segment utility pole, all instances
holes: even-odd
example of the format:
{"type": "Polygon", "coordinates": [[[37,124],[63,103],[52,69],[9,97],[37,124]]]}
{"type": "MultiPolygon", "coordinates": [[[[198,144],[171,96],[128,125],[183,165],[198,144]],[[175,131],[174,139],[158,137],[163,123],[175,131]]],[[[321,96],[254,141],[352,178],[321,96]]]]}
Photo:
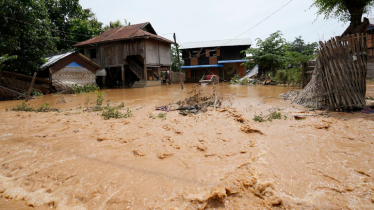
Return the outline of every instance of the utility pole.
{"type": "Polygon", "coordinates": [[[177,44],[175,32],[174,34],[174,39],[177,53],[178,65],[179,70],[180,74],[181,89],[183,90],[183,78],[181,70],[180,60],[179,53],[179,45],[177,44]]]}

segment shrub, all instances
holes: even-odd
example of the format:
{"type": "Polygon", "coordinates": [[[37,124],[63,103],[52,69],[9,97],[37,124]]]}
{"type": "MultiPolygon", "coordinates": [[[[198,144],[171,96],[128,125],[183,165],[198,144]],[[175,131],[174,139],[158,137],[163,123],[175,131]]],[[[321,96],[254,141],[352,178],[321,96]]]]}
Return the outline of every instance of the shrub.
{"type": "Polygon", "coordinates": [[[26,103],[24,100],[21,105],[18,105],[14,108],[12,108],[12,111],[22,111],[31,112],[36,110],[34,109],[29,105],[31,104],[26,104],[26,103]]]}
{"type": "Polygon", "coordinates": [[[132,113],[130,109],[128,107],[125,114],[121,113],[117,108],[113,107],[108,107],[103,111],[102,116],[104,116],[105,121],[106,120],[108,120],[112,118],[128,118],[132,116],[132,113]]]}
{"type": "Polygon", "coordinates": [[[43,96],[43,95],[40,91],[36,89],[32,89],[31,92],[31,94],[29,95],[34,96],[43,96]]]}
{"type": "Polygon", "coordinates": [[[47,103],[42,105],[41,106],[37,111],[40,112],[57,112],[60,111],[56,108],[53,108],[51,107],[49,102],[45,102],[47,103]]]}
{"type": "Polygon", "coordinates": [[[272,121],[274,119],[282,119],[282,114],[279,112],[273,111],[275,112],[272,112],[268,118],[268,121],[272,121]]]}
{"type": "Polygon", "coordinates": [[[71,94],[87,93],[99,90],[101,88],[97,87],[95,84],[86,84],[82,86],[83,85],[74,84],[64,93],[71,94]]]}
{"type": "Polygon", "coordinates": [[[101,106],[104,100],[103,98],[104,94],[104,91],[101,92],[95,91],[95,93],[97,96],[96,102],[97,106],[101,106]]]}
{"type": "Polygon", "coordinates": [[[163,113],[159,113],[157,117],[159,118],[163,118],[161,119],[166,120],[166,113],[162,112],[163,113]]]}
{"type": "Polygon", "coordinates": [[[265,121],[263,117],[260,115],[255,115],[253,119],[254,121],[259,122],[264,122],[265,121]]]}
{"type": "Polygon", "coordinates": [[[230,84],[236,84],[240,82],[239,79],[240,81],[240,76],[237,74],[235,74],[231,79],[229,83],[230,84]]]}

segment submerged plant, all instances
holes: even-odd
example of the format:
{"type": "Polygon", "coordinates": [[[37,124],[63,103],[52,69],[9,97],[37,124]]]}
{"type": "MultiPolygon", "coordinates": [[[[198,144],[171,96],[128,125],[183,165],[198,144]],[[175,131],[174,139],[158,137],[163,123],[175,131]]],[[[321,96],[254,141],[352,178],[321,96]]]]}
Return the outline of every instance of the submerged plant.
{"type": "Polygon", "coordinates": [[[124,108],[124,102],[120,102],[122,103],[118,106],[119,109],[124,108]]]}
{"type": "Polygon", "coordinates": [[[267,120],[270,121],[272,121],[274,119],[282,119],[282,114],[279,112],[273,111],[275,112],[271,112],[270,115],[267,120]]]}
{"type": "Polygon", "coordinates": [[[40,112],[57,112],[60,111],[56,108],[53,108],[51,107],[49,102],[45,102],[47,103],[42,105],[41,106],[37,111],[40,112]]]}
{"type": "Polygon", "coordinates": [[[96,96],[97,95],[96,103],[99,107],[100,106],[102,105],[104,100],[103,95],[104,97],[104,91],[101,92],[95,91],[96,96]]]}
{"type": "Polygon", "coordinates": [[[102,116],[104,116],[105,121],[106,120],[108,120],[112,118],[128,118],[132,116],[132,113],[130,109],[128,108],[127,107],[127,112],[124,114],[120,112],[117,108],[113,107],[108,107],[103,111],[102,116]]]}
{"type": "Polygon", "coordinates": [[[161,119],[166,120],[166,113],[162,113],[164,112],[160,113],[159,113],[157,117],[159,118],[163,118],[161,119]]]}
{"type": "Polygon", "coordinates": [[[36,110],[34,109],[29,105],[31,104],[27,104],[24,100],[21,105],[17,105],[16,107],[11,109],[13,111],[22,111],[31,112],[36,110]]]}
{"type": "Polygon", "coordinates": [[[39,90],[32,88],[31,92],[31,96],[43,96],[43,95],[39,90]]]}
{"type": "Polygon", "coordinates": [[[263,117],[260,115],[254,115],[253,121],[254,120],[256,122],[264,122],[265,121],[263,117]]]}
{"type": "Polygon", "coordinates": [[[71,94],[87,93],[99,90],[101,88],[97,87],[95,84],[86,84],[82,86],[83,85],[74,84],[64,93],[71,94]]]}

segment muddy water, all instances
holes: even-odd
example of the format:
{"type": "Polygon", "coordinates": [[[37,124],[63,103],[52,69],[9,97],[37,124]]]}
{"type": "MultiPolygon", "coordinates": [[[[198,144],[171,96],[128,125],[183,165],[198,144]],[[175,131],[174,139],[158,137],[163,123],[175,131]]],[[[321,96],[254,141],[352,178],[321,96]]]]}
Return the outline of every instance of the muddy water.
{"type": "MultiPolygon", "coordinates": [[[[217,90],[224,95],[224,108],[191,117],[184,117],[175,112],[168,112],[165,119],[155,117],[159,112],[154,111],[154,107],[185,98],[192,86],[186,84],[184,91],[180,90],[180,85],[170,85],[140,89],[106,90],[104,99],[113,104],[123,103],[132,110],[133,117],[125,119],[103,120],[99,113],[81,111],[97,99],[95,94],[46,96],[29,102],[35,107],[50,101],[52,107],[59,107],[65,111],[58,113],[33,113],[4,111],[21,103],[20,101],[0,102],[0,198],[0,209],[27,209],[31,206],[42,209],[49,207],[60,209],[262,209],[266,208],[283,209],[374,209],[374,157],[374,116],[358,113],[330,113],[326,116],[291,104],[277,96],[291,88],[256,86],[249,87],[220,85],[217,90]],[[251,119],[256,115],[266,115],[275,109],[287,117],[269,122],[257,123],[251,119]],[[305,120],[294,120],[293,115],[307,116],[305,120]],[[244,128],[252,128],[260,132],[246,133],[244,128]]],[[[373,94],[374,84],[368,82],[368,95],[373,94]]],[[[211,92],[212,86],[202,86],[203,92],[211,92]]]]}

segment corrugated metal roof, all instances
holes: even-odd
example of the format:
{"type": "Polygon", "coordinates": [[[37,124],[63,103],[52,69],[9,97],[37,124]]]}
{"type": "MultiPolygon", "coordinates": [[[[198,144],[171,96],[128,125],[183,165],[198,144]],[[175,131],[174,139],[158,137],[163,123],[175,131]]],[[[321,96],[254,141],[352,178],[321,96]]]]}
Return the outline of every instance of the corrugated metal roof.
{"type": "Polygon", "coordinates": [[[74,45],[76,47],[81,46],[106,42],[123,40],[135,38],[149,37],[163,41],[171,44],[174,43],[174,42],[163,37],[148,32],[144,30],[147,26],[150,26],[150,22],[145,22],[147,23],[143,23],[126,26],[122,27],[114,28],[109,29],[102,34],[93,38],[74,45]]]}
{"type": "Polygon", "coordinates": [[[222,67],[225,65],[219,64],[212,64],[210,65],[202,65],[186,66],[181,66],[182,69],[197,68],[203,68],[218,67],[222,67]]]}
{"type": "Polygon", "coordinates": [[[55,64],[55,63],[63,58],[68,56],[74,53],[73,51],[66,53],[53,56],[45,58],[47,59],[47,62],[40,67],[42,69],[48,68],[49,67],[55,64]]]}
{"type": "Polygon", "coordinates": [[[182,45],[181,45],[180,49],[184,49],[201,48],[213,47],[232,46],[241,46],[252,45],[252,41],[250,38],[247,38],[243,39],[237,39],[219,40],[211,41],[197,42],[193,42],[185,43],[182,45]]]}
{"type": "Polygon", "coordinates": [[[81,57],[81,58],[85,60],[92,65],[97,67],[98,69],[102,69],[104,68],[95,63],[89,59],[85,56],[80,53],[79,53],[72,51],[67,53],[51,56],[52,57],[47,57],[47,62],[40,67],[41,70],[43,70],[52,66],[60,60],[72,54],[76,54],[81,57]]]}

